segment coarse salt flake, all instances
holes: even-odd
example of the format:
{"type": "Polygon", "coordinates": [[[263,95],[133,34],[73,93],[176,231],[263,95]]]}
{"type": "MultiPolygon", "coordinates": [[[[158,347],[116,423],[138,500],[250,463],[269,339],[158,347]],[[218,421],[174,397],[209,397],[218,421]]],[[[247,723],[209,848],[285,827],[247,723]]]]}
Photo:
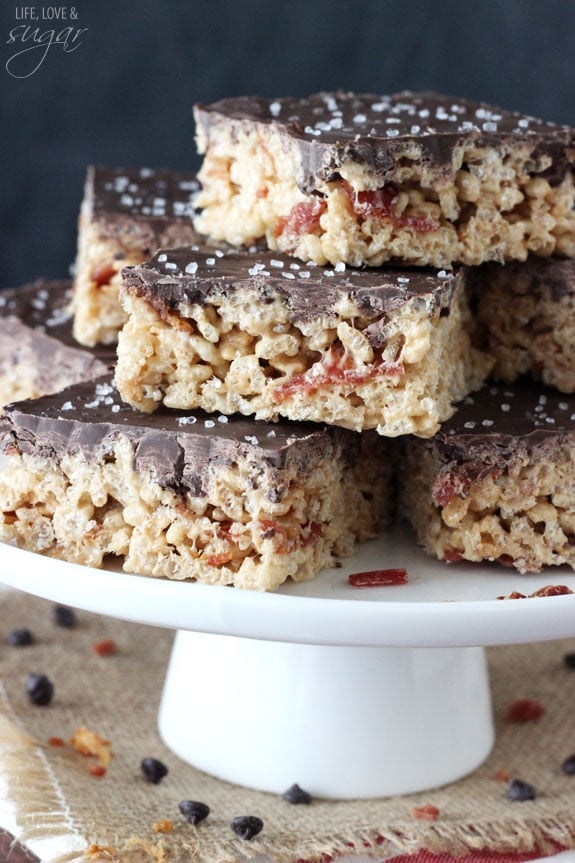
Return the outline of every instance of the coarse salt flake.
{"type": "Polygon", "coordinates": [[[109,384],[105,383],[101,383],[96,385],[95,391],[98,396],[107,396],[114,392],[113,387],[109,384]]]}

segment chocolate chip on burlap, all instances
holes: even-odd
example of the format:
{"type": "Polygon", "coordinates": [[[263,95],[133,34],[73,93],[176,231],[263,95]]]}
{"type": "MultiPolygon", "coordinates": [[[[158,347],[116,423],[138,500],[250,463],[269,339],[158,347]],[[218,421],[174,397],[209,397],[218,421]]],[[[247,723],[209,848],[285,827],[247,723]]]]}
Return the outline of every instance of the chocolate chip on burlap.
{"type": "Polygon", "coordinates": [[[48,863],[57,860],[169,863],[183,859],[196,863],[225,863],[266,853],[282,863],[332,854],[413,852],[421,848],[458,855],[481,850],[550,853],[558,846],[575,848],[574,779],[560,768],[573,749],[572,718],[575,678],[562,660],[574,643],[565,641],[488,649],[498,741],[488,761],[473,774],[445,788],[400,798],[342,802],[313,799],[309,806],[293,806],[280,796],[248,790],[213,778],[182,762],[161,743],[156,727],[157,714],[173,633],[166,629],[127,623],[78,611],[78,627],[69,631],[53,626],[50,602],[11,592],[1,595],[0,616],[6,630],[13,620],[35,632],[35,642],[22,651],[4,647],[0,696],[0,771],[6,791],[0,790],[0,823],[14,832],[48,863]],[[32,705],[25,689],[29,671],[47,675],[54,684],[54,697],[48,706],[32,705]],[[536,699],[546,709],[538,719],[518,723],[507,720],[508,706],[520,698],[536,699]],[[261,819],[264,828],[250,839],[240,838],[230,827],[232,820],[246,814],[261,819]],[[168,767],[168,773],[158,785],[146,781],[139,764],[151,754],[168,767]],[[537,788],[536,800],[510,800],[506,790],[516,778],[537,788]],[[209,808],[209,816],[195,824],[180,811],[181,800],[200,801],[209,808]],[[97,656],[90,647],[103,637],[116,643],[114,655],[97,656]],[[414,817],[416,811],[434,812],[434,818],[414,817]]]}

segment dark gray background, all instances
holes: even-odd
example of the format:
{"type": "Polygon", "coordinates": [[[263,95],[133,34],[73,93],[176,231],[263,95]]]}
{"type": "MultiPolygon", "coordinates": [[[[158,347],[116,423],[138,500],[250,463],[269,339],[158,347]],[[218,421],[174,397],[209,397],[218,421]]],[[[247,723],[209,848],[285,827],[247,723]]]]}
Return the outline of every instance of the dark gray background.
{"type": "MultiPolygon", "coordinates": [[[[79,49],[67,54],[53,45],[39,69],[27,78],[12,78],[5,65],[16,47],[7,43],[20,3],[3,0],[0,13],[0,34],[4,52],[1,73],[2,123],[0,142],[2,148],[0,286],[16,285],[38,277],[65,277],[75,254],[77,217],[87,163],[197,169],[191,105],[233,95],[256,94],[271,96],[304,95],[324,88],[389,93],[404,89],[431,89],[482,100],[575,126],[575,2],[568,0],[296,0],[281,3],[264,0],[166,2],[151,0],[27,0],[39,11],[48,5],[77,10],[78,20],[54,26],[87,27],[79,49]]],[[[49,28],[47,21],[37,21],[33,27],[49,28]]]]}

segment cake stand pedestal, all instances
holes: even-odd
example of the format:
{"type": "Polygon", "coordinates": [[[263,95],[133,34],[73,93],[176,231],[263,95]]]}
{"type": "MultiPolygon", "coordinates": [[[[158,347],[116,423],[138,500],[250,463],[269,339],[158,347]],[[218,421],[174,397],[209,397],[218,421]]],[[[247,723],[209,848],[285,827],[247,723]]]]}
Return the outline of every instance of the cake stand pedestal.
{"type": "Polygon", "coordinates": [[[425,556],[406,529],[400,528],[385,538],[365,544],[338,568],[324,571],[309,582],[285,584],[274,594],[150,578],[109,569],[97,570],[40,556],[0,543],[0,581],[12,587],[77,608],[132,621],[171,628],[178,631],[167,671],[158,719],[161,737],[177,755],[201,770],[244,786],[281,794],[295,782],[317,798],[365,798],[406,794],[448,784],[474,769],[487,757],[493,742],[490,694],[484,647],[575,636],[575,594],[501,601],[514,591],[532,592],[548,584],[563,584],[575,591],[575,572],[554,567],[536,576],[523,576],[502,567],[464,564],[444,565],[425,556]],[[398,565],[408,568],[408,584],[355,590],[349,586],[349,573],[398,565]]]}
{"type": "Polygon", "coordinates": [[[367,798],[406,794],[446,784],[472,771],[487,757],[494,739],[487,668],[483,648],[433,648],[347,647],[282,643],[178,631],[169,665],[159,715],[159,730],[164,741],[177,755],[205,772],[237,784],[280,794],[296,782],[316,798],[367,798]]]}

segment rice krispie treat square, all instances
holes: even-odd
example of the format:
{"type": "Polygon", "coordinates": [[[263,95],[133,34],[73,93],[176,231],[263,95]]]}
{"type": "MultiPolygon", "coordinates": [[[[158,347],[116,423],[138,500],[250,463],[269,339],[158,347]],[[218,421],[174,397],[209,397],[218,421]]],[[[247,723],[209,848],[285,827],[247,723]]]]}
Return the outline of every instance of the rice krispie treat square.
{"type": "Polygon", "coordinates": [[[41,279],[23,286],[0,291],[0,406],[10,402],[55,392],[68,385],[97,377],[110,371],[116,356],[107,348],[86,349],[77,343],[72,334],[72,315],[70,309],[72,290],[70,281],[50,281],[41,279]]]}
{"type": "Polygon", "coordinates": [[[150,412],[160,406],[252,415],[261,420],[291,419],[329,423],[358,431],[374,429],[386,437],[411,433],[429,437],[452,412],[452,404],[483,384],[492,361],[473,347],[465,286],[468,273],[409,269],[355,269],[341,264],[327,269],[268,252],[183,249],[161,252],[145,265],[125,269],[122,300],[128,319],[118,342],[115,381],[123,400],[137,409],[150,412]]]}
{"type": "Polygon", "coordinates": [[[524,260],[529,252],[545,257],[555,253],[575,257],[574,130],[479,102],[442,94],[403,92],[389,96],[323,91],[304,99],[241,97],[195,107],[198,152],[204,156],[199,176],[203,188],[197,202],[202,211],[196,220],[197,230],[213,239],[245,246],[264,237],[269,247],[319,264],[344,262],[353,266],[379,266],[390,260],[447,269],[457,262],[475,266],[488,261],[524,260]]]}
{"type": "Polygon", "coordinates": [[[474,269],[472,277],[476,295],[474,301],[476,319],[484,333],[486,350],[495,358],[494,377],[510,384],[522,375],[528,375],[565,393],[575,393],[575,260],[552,257],[544,259],[531,257],[526,262],[511,262],[503,266],[493,262],[474,269]]]}
{"type": "Polygon", "coordinates": [[[192,223],[194,213],[194,198],[199,187],[195,174],[162,169],[89,166],[79,220],[78,248],[73,297],[74,334],[78,342],[91,347],[99,343],[114,344],[125,318],[118,297],[122,266],[143,262],[160,247],[184,245],[199,240],[192,223]]]}
{"type": "Polygon", "coordinates": [[[539,572],[543,566],[567,564],[575,569],[575,400],[530,381],[521,381],[511,388],[505,385],[491,385],[464,401],[456,413],[430,441],[407,439],[399,489],[401,509],[415,529],[419,541],[431,555],[446,561],[495,561],[524,573],[539,572]]]}
{"type": "Polygon", "coordinates": [[[98,568],[108,554],[121,557],[126,572],[258,590],[273,590],[288,578],[305,581],[353,550],[354,542],[376,536],[388,523],[392,497],[390,443],[373,433],[362,435],[340,429],[308,424],[264,424],[237,417],[171,411],[161,408],[152,417],[123,405],[108,377],[71,387],[56,395],[9,405],[0,420],[0,452],[6,453],[7,466],[0,475],[0,540],[43,554],[98,568]]]}

